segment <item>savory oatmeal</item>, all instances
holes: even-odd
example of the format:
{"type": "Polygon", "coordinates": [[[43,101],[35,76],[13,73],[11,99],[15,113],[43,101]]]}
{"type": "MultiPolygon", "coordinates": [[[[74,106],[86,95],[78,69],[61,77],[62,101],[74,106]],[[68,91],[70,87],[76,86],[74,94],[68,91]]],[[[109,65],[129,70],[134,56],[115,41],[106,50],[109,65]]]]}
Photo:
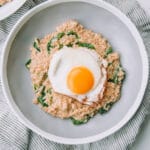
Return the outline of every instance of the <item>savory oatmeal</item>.
{"type": "MultiPolygon", "coordinates": [[[[31,55],[29,60],[27,61],[26,66],[28,68],[31,75],[32,83],[35,94],[34,103],[39,105],[44,111],[56,117],[65,118],[70,118],[74,124],[80,124],[85,123],[93,116],[98,113],[102,114],[108,111],[112,106],[115,102],[119,100],[121,94],[121,90],[122,82],[125,76],[125,74],[121,66],[120,61],[120,57],[118,53],[113,50],[113,49],[106,39],[101,35],[83,27],[83,26],[76,21],[70,20],[62,24],[57,27],[55,32],[51,33],[40,39],[36,39],[33,43],[33,47],[31,49],[31,55]],[[66,64],[65,66],[72,63],[77,64],[81,61],[89,64],[87,68],[92,64],[92,58],[90,62],[89,59],[84,62],[84,58],[91,57],[98,59],[105,62],[98,66],[101,70],[101,75],[97,81],[98,83],[100,82],[102,86],[99,86],[99,92],[96,96],[95,91],[85,95],[84,92],[79,94],[71,95],[65,88],[61,88],[62,82],[66,85],[65,80],[63,81],[55,77],[61,77],[61,75],[65,74],[65,67],[61,69],[64,70],[58,75],[54,75],[52,80],[53,71],[52,74],[50,71],[54,69],[55,62],[54,58],[57,59],[59,54],[60,58],[68,58],[73,55],[75,58],[71,63],[66,59],[64,60],[66,64]],[[79,53],[80,50],[82,54],[87,53],[86,57],[82,56],[83,60],[77,61],[76,57],[79,53]],[[104,75],[104,77],[103,83],[101,80],[104,75]],[[91,97],[95,94],[95,97],[91,97]],[[69,51],[71,53],[68,55],[69,51]],[[66,57],[64,56],[66,52],[66,57]]],[[[88,76],[83,88],[87,88],[89,86],[94,85],[91,74],[85,69],[80,67],[81,71],[86,71],[88,76]],[[91,80],[88,79],[91,78],[91,80]]],[[[79,81],[75,83],[81,86],[82,80],[84,80],[84,74],[79,81]]],[[[95,70],[91,67],[94,71],[94,75],[99,73],[96,68],[95,70]]],[[[67,84],[69,82],[71,87],[74,83],[67,80],[67,84]]],[[[98,78],[97,75],[94,79],[98,78]]],[[[93,59],[93,64],[95,63],[93,59]]],[[[99,61],[97,59],[96,63],[99,61]]],[[[94,90],[94,88],[89,90],[94,90]]],[[[75,89],[76,91],[79,89],[75,89]]]]}

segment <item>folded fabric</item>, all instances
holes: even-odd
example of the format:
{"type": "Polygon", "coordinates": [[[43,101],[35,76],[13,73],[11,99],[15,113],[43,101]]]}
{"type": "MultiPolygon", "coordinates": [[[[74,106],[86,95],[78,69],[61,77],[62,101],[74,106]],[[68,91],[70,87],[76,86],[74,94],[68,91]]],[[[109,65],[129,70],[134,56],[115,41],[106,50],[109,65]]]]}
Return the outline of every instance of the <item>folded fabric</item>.
{"type": "MultiPolygon", "coordinates": [[[[135,140],[137,135],[140,131],[141,126],[146,116],[149,112],[150,98],[150,81],[149,83],[142,103],[136,114],[134,116],[124,127],[117,132],[110,136],[100,141],[88,144],[80,145],[65,145],[52,142],[38,135],[26,127],[20,122],[19,122],[17,118],[10,109],[3,94],[1,87],[1,80],[0,82],[0,150],[89,150],[122,150],[128,149],[135,140]]],[[[135,0],[105,0],[120,9],[124,13],[127,15],[136,26],[140,33],[142,37],[146,47],[149,56],[150,52],[150,21],[149,17],[135,0]]],[[[43,0],[27,0],[27,2],[14,14],[8,18],[0,22],[0,55],[1,53],[4,42],[6,39],[8,34],[16,22],[19,18],[33,7],[45,1],[43,0]]]]}

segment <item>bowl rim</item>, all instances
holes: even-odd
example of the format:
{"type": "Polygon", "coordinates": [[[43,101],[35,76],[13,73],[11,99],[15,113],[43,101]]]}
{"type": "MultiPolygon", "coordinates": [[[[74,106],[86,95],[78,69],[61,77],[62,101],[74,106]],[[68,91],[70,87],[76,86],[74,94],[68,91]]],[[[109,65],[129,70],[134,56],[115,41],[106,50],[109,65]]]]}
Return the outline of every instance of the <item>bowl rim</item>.
{"type": "Polygon", "coordinates": [[[45,138],[58,143],[67,144],[82,144],[94,142],[98,140],[100,140],[114,133],[123,127],[133,116],[135,114],[141,103],[147,86],[148,81],[149,69],[148,60],[148,56],[142,39],[134,24],[118,9],[110,4],[101,0],[91,0],[93,1],[85,0],[49,0],[37,6],[32,9],[19,19],[19,20],[15,25],[9,34],[3,48],[2,55],[1,72],[2,88],[7,101],[12,110],[21,122],[27,127],[38,134],[45,138]],[[15,103],[11,94],[8,83],[7,74],[7,64],[8,56],[10,49],[12,43],[15,37],[24,24],[34,15],[44,9],[49,8],[47,7],[52,7],[57,4],[65,3],[66,2],[83,2],[98,6],[103,8],[110,12],[121,20],[128,28],[131,33],[135,39],[139,48],[143,66],[142,79],[142,83],[140,89],[140,90],[134,103],[130,109],[128,111],[122,120],[114,126],[111,128],[101,133],[91,136],[83,138],[67,138],[54,135],[46,132],[39,128],[31,122],[23,115],[21,111],[15,103]]]}
{"type": "MultiPolygon", "coordinates": [[[[7,9],[7,11],[6,10],[4,10],[4,12],[3,15],[0,15],[0,21],[4,20],[5,19],[13,14],[28,0],[21,0],[20,2],[18,2],[18,5],[15,7],[11,4],[18,1],[12,1],[7,4],[4,4],[4,6],[1,7],[5,7],[5,9],[7,9]],[[9,9],[7,8],[6,7],[9,7],[9,9]],[[7,12],[7,13],[6,13],[7,12]]],[[[2,9],[4,9],[2,8],[2,9]]]]}

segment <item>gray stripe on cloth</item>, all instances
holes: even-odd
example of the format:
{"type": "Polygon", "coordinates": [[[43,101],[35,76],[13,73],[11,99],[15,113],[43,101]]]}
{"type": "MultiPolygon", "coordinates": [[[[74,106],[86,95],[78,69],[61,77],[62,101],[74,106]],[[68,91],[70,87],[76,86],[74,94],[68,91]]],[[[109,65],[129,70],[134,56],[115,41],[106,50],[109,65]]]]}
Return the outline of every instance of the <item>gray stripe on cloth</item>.
{"type": "MultiPolygon", "coordinates": [[[[68,145],[58,144],[50,141],[38,135],[27,128],[21,123],[18,120],[14,115],[8,106],[1,90],[1,81],[0,84],[0,150],[125,150],[130,148],[132,144],[135,140],[141,128],[142,123],[149,112],[150,98],[150,81],[149,83],[142,103],[138,111],[134,116],[124,127],[114,134],[100,141],[88,144],[80,145],[68,145]]],[[[139,5],[135,0],[105,0],[120,9],[124,13],[127,15],[136,26],[140,33],[142,37],[148,54],[150,58],[150,19],[139,5]]],[[[18,19],[30,9],[40,3],[45,1],[43,0],[28,0],[17,12],[10,17],[0,22],[0,52],[4,42],[9,32],[18,19]]]]}

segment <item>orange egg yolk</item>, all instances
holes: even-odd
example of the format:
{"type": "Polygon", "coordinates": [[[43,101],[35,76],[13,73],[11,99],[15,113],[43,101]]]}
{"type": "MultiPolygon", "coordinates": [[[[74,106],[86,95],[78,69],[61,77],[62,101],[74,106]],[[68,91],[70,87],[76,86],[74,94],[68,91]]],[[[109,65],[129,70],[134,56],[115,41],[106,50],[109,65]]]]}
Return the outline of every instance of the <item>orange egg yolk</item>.
{"type": "Polygon", "coordinates": [[[92,89],[94,83],[94,79],[93,75],[90,70],[85,67],[79,66],[81,67],[76,67],[72,69],[69,73],[67,77],[67,84],[69,89],[73,92],[77,94],[82,94],[86,93],[90,90],[92,89]]]}

